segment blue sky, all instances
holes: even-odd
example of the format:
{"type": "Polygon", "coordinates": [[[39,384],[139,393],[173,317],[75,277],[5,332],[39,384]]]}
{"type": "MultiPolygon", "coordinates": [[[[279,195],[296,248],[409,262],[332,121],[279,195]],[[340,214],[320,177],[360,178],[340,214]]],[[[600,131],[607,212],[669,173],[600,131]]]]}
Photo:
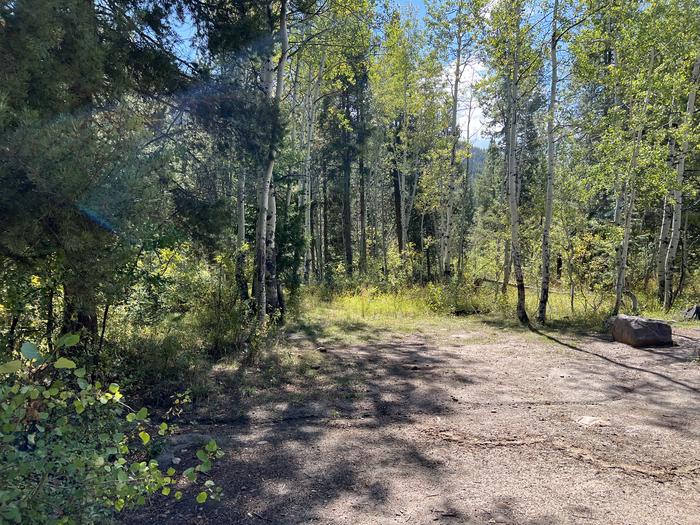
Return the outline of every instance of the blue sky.
{"type": "Polygon", "coordinates": [[[401,6],[405,6],[407,7],[411,5],[416,9],[416,13],[422,16],[425,12],[425,8],[423,0],[398,0],[398,2],[401,6]]]}

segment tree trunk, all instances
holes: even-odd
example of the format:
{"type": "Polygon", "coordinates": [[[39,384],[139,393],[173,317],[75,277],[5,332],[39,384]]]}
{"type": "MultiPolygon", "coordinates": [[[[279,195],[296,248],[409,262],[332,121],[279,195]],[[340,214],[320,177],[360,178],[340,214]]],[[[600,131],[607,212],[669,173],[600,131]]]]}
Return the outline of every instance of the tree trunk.
{"type": "Polygon", "coordinates": [[[670,238],[670,229],[673,213],[673,208],[668,202],[668,196],[664,198],[662,210],[662,219],[659,237],[657,244],[656,263],[657,296],[661,304],[664,300],[664,275],[665,261],[668,249],[670,238]]]}
{"type": "MultiPolygon", "coordinates": [[[[352,231],[351,194],[351,151],[346,147],[343,158],[343,209],[342,213],[343,241],[344,247],[346,272],[348,276],[352,276],[353,270],[352,231]]],[[[346,144],[350,139],[346,136],[346,144]]]]}
{"type": "Polygon", "coordinates": [[[316,106],[320,91],[325,65],[325,53],[323,53],[321,59],[317,78],[313,88],[311,88],[311,79],[312,71],[309,67],[309,88],[310,92],[307,97],[307,119],[306,142],[304,169],[304,218],[305,246],[303,270],[303,274],[304,282],[308,284],[312,270],[313,247],[312,242],[312,202],[311,179],[311,155],[314,136],[316,113],[316,106]]]}
{"type": "Polygon", "coordinates": [[[441,270],[444,278],[448,281],[451,276],[451,261],[450,250],[452,241],[453,219],[453,203],[456,181],[459,175],[459,167],[457,163],[457,150],[460,136],[458,126],[459,93],[463,71],[462,59],[463,51],[462,11],[462,2],[457,2],[455,18],[457,22],[456,33],[457,38],[455,63],[454,67],[451,98],[451,126],[452,140],[450,156],[450,169],[448,186],[443,210],[444,216],[441,234],[440,250],[441,270]]]}
{"type": "Polygon", "coordinates": [[[510,120],[509,131],[510,137],[509,142],[507,163],[508,167],[508,193],[510,212],[511,253],[515,272],[518,295],[517,310],[517,318],[522,324],[529,325],[529,319],[525,307],[525,292],[524,277],[521,262],[519,226],[518,192],[517,188],[518,168],[516,160],[518,103],[518,83],[520,67],[520,37],[521,7],[519,2],[516,7],[516,19],[513,54],[513,64],[512,77],[510,83],[510,120]]]}
{"type": "Polygon", "coordinates": [[[74,333],[80,336],[79,347],[86,352],[96,342],[98,333],[97,308],[94,292],[87,287],[77,275],[63,281],[63,298],[64,304],[61,334],[74,333]]]}
{"type": "Polygon", "coordinates": [[[404,229],[404,211],[402,194],[401,171],[399,167],[398,154],[398,148],[400,144],[400,127],[397,127],[394,138],[392,166],[392,177],[394,192],[394,203],[395,211],[396,231],[399,253],[403,254],[406,240],[403,235],[404,229]]]}
{"type": "Polygon", "coordinates": [[[266,264],[265,281],[267,292],[266,302],[267,313],[273,313],[280,310],[281,305],[279,293],[280,288],[278,284],[277,275],[276,226],[277,221],[276,190],[273,182],[270,189],[268,214],[267,219],[266,254],[266,264]]]}
{"type": "MultiPolygon", "coordinates": [[[[267,295],[266,284],[267,252],[267,221],[270,191],[278,145],[275,140],[271,138],[269,148],[267,164],[260,187],[258,203],[258,214],[256,234],[256,256],[255,285],[256,303],[258,310],[258,320],[264,323],[266,316],[267,295]]],[[[281,41],[281,54],[277,67],[277,76],[275,90],[273,94],[273,56],[268,57],[263,75],[265,90],[272,103],[279,107],[284,87],[284,69],[288,54],[289,44],[287,30],[287,0],[281,0],[279,37],[281,41]]]]}
{"type": "MultiPolygon", "coordinates": [[[[682,219],[683,189],[685,162],[689,148],[689,140],[685,138],[682,145],[677,164],[676,181],[676,186],[672,192],[673,206],[673,216],[669,244],[665,260],[664,271],[664,309],[669,311],[673,303],[673,278],[674,268],[681,231],[682,219]]],[[[697,55],[693,68],[690,92],[688,98],[686,112],[686,122],[691,124],[695,110],[695,102],[698,82],[700,78],[700,55],[697,55]]]]}
{"type": "Polygon", "coordinates": [[[367,219],[366,194],[365,190],[366,170],[364,160],[364,151],[361,151],[359,162],[359,195],[360,217],[360,254],[359,269],[361,274],[365,274],[367,267],[367,237],[366,233],[367,219]]]}
{"type": "Polygon", "coordinates": [[[245,240],[245,173],[242,169],[238,175],[237,188],[237,234],[236,243],[237,253],[235,275],[236,284],[240,298],[244,301],[249,301],[249,296],[248,283],[245,275],[246,255],[244,250],[245,240]]]}
{"type": "Polygon", "coordinates": [[[546,320],[546,313],[549,294],[550,274],[550,232],[552,223],[555,159],[554,124],[556,105],[558,75],[557,48],[558,34],[557,36],[558,0],[554,0],[550,49],[551,72],[550,91],[550,97],[547,122],[547,170],[544,225],[543,226],[542,247],[541,290],[537,318],[540,323],[544,324],[546,320]]]}
{"type": "MultiPolygon", "coordinates": [[[[622,304],[622,300],[625,289],[626,272],[631,234],[633,212],[636,198],[636,173],[640,148],[644,130],[644,125],[643,123],[638,126],[627,178],[623,186],[623,192],[629,195],[624,200],[626,204],[625,209],[623,239],[619,249],[618,265],[615,290],[616,294],[612,315],[618,315],[622,304]]],[[[652,87],[648,86],[643,105],[643,111],[646,113],[652,87]]],[[[653,52],[651,53],[649,77],[651,79],[651,71],[653,67],[655,56],[653,52]]]]}
{"type": "Polygon", "coordinates": [[[20,317],[18,313],[13,313],[12,315],[7,337],[7,352],[11,355],[15,348],[16,344],[16,332],[20,317]]]}
{"type": "MultiPolygon", "coordinates": [[[[322,218],[323,232],[323,256],[324,264],[328,264],[330,261],[329,229],[328,204],[328,179],[325,166],[324,165],[323,176],[323,208],[322,212],[323,216],[322,218]]],[[[325,273],[325,266],[324,271],[325,273]]]]}

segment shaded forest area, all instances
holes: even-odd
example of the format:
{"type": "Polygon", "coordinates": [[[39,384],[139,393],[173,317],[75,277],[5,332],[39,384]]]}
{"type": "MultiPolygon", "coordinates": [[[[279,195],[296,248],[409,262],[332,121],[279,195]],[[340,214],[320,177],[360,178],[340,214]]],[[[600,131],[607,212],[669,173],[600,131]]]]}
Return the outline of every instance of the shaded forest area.
{"type": "MultiPolygon", "coordinates": [[[[220,359],[255,364],[287,322],[311,303],[342,299],[348,308],[412,311],[517,319],[522,325],[595,330],[611,315],[636,312],[675,320],[700,297],[700,190],[700,5],[694,0],[427,0],[424,6],[366,0],[11,0],[0,3],[0,363],[1,519],[11,523],[88,523],[143,503],[156,492],[181,498],[175,473],[150,461],[157,436],[166,436],[183,407],[207,397],[210,367],[220,359]]],[[[213,439],[203,445],[183,475],[202,486],[196,501],[220,498],[220,489],[206,475],[221,452],[213,439]]]]}

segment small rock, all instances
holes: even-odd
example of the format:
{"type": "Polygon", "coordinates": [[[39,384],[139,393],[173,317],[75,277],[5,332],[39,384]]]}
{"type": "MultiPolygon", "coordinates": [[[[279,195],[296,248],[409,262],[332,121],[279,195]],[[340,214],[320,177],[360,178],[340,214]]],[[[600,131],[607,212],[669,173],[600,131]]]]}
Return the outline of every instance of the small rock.
{"type": "Polygon", "coordinates": [[[499,524],[506,524],[510,525],[514,522],[504,514],[500,513],[496,513],[498,514],[493,515],[493,522],[499,524]]]}
{"type": "Polygon", "coordinates": [[[200,433],[190,433],[188,434],[181,434],[169,436],[165,441],[163,448],[156,460],[161,467],[179,463],[180,459],[175,456],[175,451],[186,451],[192,446],[201,447],[213,439],[211,435],[200,433]]]}
{"type": "Polygon", "coordinates": [[[583,416],[577,420],[577,423],[583,426],[589,427],[594,426],[609,426],[610,422],[601,418],[596,417],[592,416],[583,416]]]}
{"type": "Polygon", "coordinates": [[[324,347],[320,346],[322,347],[318,347],[317,350],[318,351],[322,353],[327,353],[328,350],[324,347]]]}

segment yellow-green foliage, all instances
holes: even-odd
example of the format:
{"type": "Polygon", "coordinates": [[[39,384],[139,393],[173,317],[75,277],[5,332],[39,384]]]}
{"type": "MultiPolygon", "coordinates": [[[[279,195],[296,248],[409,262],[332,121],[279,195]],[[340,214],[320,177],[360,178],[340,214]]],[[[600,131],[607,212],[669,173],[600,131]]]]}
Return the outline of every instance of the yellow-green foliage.
{"type": "Polygon", "coordinates": [[[433,314],[430,304],[426,301],[425,290],[421,288],[413,288],[392,293],[388,292],[380,292],[375,288],[365,288],[356,294],[348,293],[341,295],[333,300],[333,305],[347,316],[359,318],[391,318],[395,319],[408,318],[419,318],[433,314]]]}

